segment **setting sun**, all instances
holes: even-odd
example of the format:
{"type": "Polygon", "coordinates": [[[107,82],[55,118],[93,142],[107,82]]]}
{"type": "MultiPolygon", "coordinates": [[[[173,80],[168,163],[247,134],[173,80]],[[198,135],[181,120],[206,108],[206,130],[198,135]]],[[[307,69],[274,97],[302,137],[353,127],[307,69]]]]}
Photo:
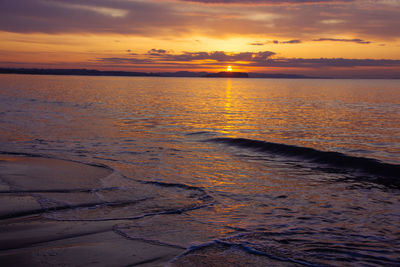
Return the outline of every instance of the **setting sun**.
{"type": "Polygon", "coordinates": [[[228,66],[227,69],[228,72],[232,72],[232,67],[230,66],[228,66]]]}

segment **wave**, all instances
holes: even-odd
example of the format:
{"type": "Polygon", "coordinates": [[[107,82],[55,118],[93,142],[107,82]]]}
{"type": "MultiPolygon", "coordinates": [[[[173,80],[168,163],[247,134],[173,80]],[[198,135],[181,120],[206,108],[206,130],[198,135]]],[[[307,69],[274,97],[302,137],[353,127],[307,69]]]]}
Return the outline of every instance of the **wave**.
{"type": "Polygon", "coordinates": [[[232,146],[241,147],[274,154],[290,157],[294,157],[306,160],[313,163],[328,165],[335,168],[342,169],[347,169],[360,171],[366,174],[388,178],[386,182],[400,186],[400,165],[385,163],[375,159],[347,155],[339,152],[321,151],[316,149],[291,145],[269,142],[243,138],[233,138],[224,137],[209,139],[207,141],[226,144],[232,146]]]}
{"type": "Polygon", "coordinates": [[[116,171],[112,168],[104,164],[91,162],[87,162],[69,159],[59,158],[60,157],[50,156],[45,154],[35,153],[20,152],[4,151],[0,151],[0,155],[20,156],[26,157],[37,158],[49,159],[60,160],[68,162],[72,162],[91,166],[106,169],[114,172],[116,171]]]}
{"type": "Polygon", "coordinates": [[[139,182],[143,184],[149,184],[161,187],[172,187],[195,191],[199,192],[199,194],[198,199],[204,201],[213,201],[214,199],[213,197],[208,194],[204,188],[200,187],[193,186],[181,183],[169,183],[157,181],[147,181],[135,179],[131,179],[138,182],[139,182]]]}
{"type": "Polygon", "coordinates": [[[343,233],[343,235],[333,234],[329,231],[323,231],[317,234],[305,229],[297,228],[287,232],[253,232],[241,233],[223,238],[213,240],[205,243],[195,244],[189,247],[182,253],[169,262],[174,266],[185,266],[199,258],[204,265],[211,266],[221,265],[221,262],[228,261],[233,256],[238,266],[310,266],[314,267],[325,266],[346,266],[350,265],[365,266],[398,266],[398,258],[393,249],[393,244],[385,242],[380,239],[371,238],[371,236],[355,235],[348,236],[348,233],[343,233]],[[243,252],[247,255],[244,257],[240,256],[243,252]],[[256,255],[256,260],[252,257],[256,255]]]}
{"type": "Polygon", "coordinates": [[[3,155],[20,156],[33,157],[37,158],[37,157],[41,158],[46,156],[39,154],[28,153],[22,152],[16,152],[4,151],[0,151],[0,154],[3,155]]]}
{"type": "Polygon", "coordinates": [[[114,207],[121,207],[133,205],[147,200],[151,198],[144,198],[142,199],[138,199],[126,201],[114,202],[109,202],[87,203],[81,203],[76,205],[72,205],[58,206],[46,208],[29,210],[12,212],[8,214],[0,215],[0,220],[10,219],[22,217],[26,216],[39,215],[50,213],[53,213],[59,211],[72,210],[80,208],[92,208],[90,209],[107,206],[114,207]]]}
{"type": "MultiPolygon", "coordinates": [[[[170,261],[170,264],[179,266],[183,264],[188,264],[185,262],[185,258],[192,255],[202,255],[203,260],[210,265],[214,263],[216,258],[218,263],[221,263],[221,258],[229,257],[229,250],[233,251],[236,250],[244,252],[250,255],[265,257],[274,261],[272,263],[268,261],[257,260],[257,263],[261,265],[273,265],[282,266],[280,265],[321,267],[326,265],[319,264],[293,258],[280,256],[265,252],[254,248],[244,243],[236,243],[228,242],[229,238],[227,239],[219,239],[215,240],[205,243],[197,245],[190,246],[187,250],[170,261]],[[201,252],[206,249],[210,251],[201,252]],[[217,257],[214,255],[217,254],[217,257]]],[[[249,264],[249,258],[244,259],[245,262],[241,262],[239,257],[237,264],[241,265],[245,265],[249,264]]]]}
{"type": "Polygon", "coordinates": [[[21,190],[0,190],[0,194],[21,194],[42,193],[91,193],[106,191],[120,190],[120,188],[118,187],[106,187],[104,188],[96,188],[90,189],[86,188],[68,189],[41,189],[21,190]]]}
{"type": "MultiPolygon", "coordinates": [[[[180,214],[212,206],[215,204],[212,202],[201,205],[193,205],[175,209],[170,209],[147,213],[143,213],[139,215],[128,216],[114,217],[105,217],[90,219],[80,218],[76,219],[72,218],[60,218],[49,216],[45,218],[57,221],[76,222],[96,222],[115,221],[132,220],[136,220],[159,215],[163,215],[180,214]]],[[[30,213],[11,217],[0,217],[0,220],[29,215],[35,215],[30,213]]],[[[120,204],[118,203],[107,204],[100,204],[104,206],[120,205],[124,205],[125,203],[120,204]]],[[[59,210],[53,210],[48,213],[49,214],[53,213],[59,210]]],[[[39,213],[41,214],[43,213],[39,211],[35,211],[35,214],[39,213]]],[[[96,205],[93,207],[97,207],[101,205],[96,205]]],[[[139,200],[144,201],[145,200],[139,200]]],[[[137,203],[132,203],[135,204],[137,203]]]]}
{"type": "Polygon", "coordinates": [[[189,190],[193,190],[204,191],[204,189],[200,187],[197,187],[188,185],[181,183],[169,183],[157,181],[151,181],[135,180],[145,184],[150,184],[163,187],[176,187],[185,189],[189,190]]]}
{"type": "Polygon", "coordinates": [[[208,131],[196,131],[198,132],[193,132],[185,134],[187,136],[205,135],[214,135],[214,136],[218,134],[219,133],[208,131]]]}

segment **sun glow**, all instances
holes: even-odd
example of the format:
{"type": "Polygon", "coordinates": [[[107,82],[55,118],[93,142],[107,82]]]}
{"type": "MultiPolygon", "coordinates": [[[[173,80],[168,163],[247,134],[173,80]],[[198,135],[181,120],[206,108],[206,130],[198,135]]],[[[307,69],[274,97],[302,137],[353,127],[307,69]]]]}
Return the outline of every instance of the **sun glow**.
{"type": "Polygon", "coordinates": [[[228,66],[226,70],[229,72],[232,72],[232,67],[230,66],[228,66]]]}

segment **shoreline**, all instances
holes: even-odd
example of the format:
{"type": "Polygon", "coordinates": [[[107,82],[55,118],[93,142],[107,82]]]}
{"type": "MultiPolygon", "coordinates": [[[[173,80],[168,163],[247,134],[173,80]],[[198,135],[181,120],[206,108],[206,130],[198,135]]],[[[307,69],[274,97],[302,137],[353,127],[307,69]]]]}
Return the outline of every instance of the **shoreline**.
{"type": "MultiPolygon", "coordinates": [[[[156,228],[152,238],[132,238],[129,231],[140,231],[128,225],[128,234],[121,232],[119,228],[130,221],[123,219],[115,221],[102,220],[96,221],[74,220],[70,221],[47,215],[58,210],[58,206],[44,208],[41,200],[45,194],[55,195],[82,192],[88,187],[105,186],[99,184],[99,178],[106,179],[112,175],[112,170],[105,168],[69,161],[40,157],[34,157],[0,154],[0,215],[0,232],[2,232],[2,244],[0,244],[0,261],[4,264],[10,266],[51,266],[55,265],[102,266],[213,266],[229,263],[250,266],[298,266],[298,264],[279,260],[263,255],[259,255],[234,247],[226,246],[216,243],[209,243],[195,247],[189,245],[181,246],[170,243],[154,241],[159,238],[156,228]]],[[[174,231],[178,230],[175,224],[176,217],[148,217],[145,221],[137,220],[138,226],[148,227],[154,223],[162,223],[174,218],[170,226],[175,227],[174,231]]]]}
{"type": "Polygon", "coordinates": [[[52,192],[48,194],[58,194],[54,187],[61,186],[72,189],[78,180],[80,186],[84,185],[97,184],[86,180],[92,180],[109,175],[111,171],[103,168],[67,161],[46,158],[9,155],[2,154],[0,158],[0,167],[1,189],[0,198],[1,206],[0,232],[2,232],[2,243],[0,247],[0,261],[7,266],[50,266],[54,265],[109,266],[135,265],[147,262],[161,267],[172,258],[181,253],[180,249],[158,246],[138,241],[129,240],[122,236],[115,233],[113,229],[115,222],[87,222],[54,220],[45,217],[46,212],[52,212],[55,208],[43,208],[38,202],[38,192],[52,192]],[[65,179],[71,180],[69,184],[65,183],[65,179]],[[32,193],[26,193],[27,189],[32,193]],[[84,179],[83,183],[79,179],[84,179]],[[25,188],[25,192],[21,189],[25,188]]]}

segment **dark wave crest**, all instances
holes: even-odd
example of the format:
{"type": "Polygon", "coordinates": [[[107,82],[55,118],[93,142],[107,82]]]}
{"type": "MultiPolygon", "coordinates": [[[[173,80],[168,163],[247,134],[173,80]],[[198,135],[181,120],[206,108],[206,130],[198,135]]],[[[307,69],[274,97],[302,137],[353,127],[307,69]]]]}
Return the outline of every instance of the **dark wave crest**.
{"type": "Polygon", "coordinates": [[[400,186],[400,165],[385,163],[375,159],[351,156],[338,152],[321,151],[316,149],[291,145],[275,143],[263,141],[241,138],[215,138],[207,140],[209,141],[221,143],[233,146],[248,148],[263,152],[271,153],[284,156],[293,157],[306,160],[313,163],[328,165],[335,168],[344,169],[356,170],[370,175],[388,178],[386,181],[400,186]]]}

